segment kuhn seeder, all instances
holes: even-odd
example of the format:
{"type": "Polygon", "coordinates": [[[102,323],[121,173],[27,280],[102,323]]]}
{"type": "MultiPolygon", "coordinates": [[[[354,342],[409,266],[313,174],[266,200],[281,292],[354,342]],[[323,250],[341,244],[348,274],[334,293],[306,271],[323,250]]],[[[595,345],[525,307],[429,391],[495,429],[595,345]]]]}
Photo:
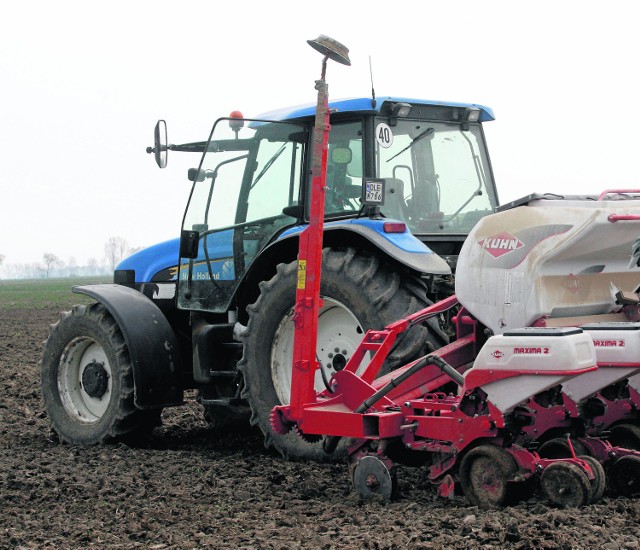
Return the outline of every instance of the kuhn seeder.
{"type": "MultiPolygon", "coordinates": [[[[396,492],[395,463],[423,463],[442,497],[452,494],[457,484],[474,505],[499,505],[528,496],[538,482],[549,501],[567,507],[597,501],[605,491],[605,465],[615,487],[628,496],[637,492],[640,482],[640,452],[606,441],[615,431],[632,448],[638,402],[635,381],[639,372],[636,275],[624,265],[638,232],[629,221],[640,220],[640,200],[612,201],[605,198],[630,195],[621,191],[569,201],[533,196],[484,218],[471,233],[460,253],[456,283],[456,294],[380,330],[369,330],[344,368],[325,381],[325,390],[317,394],[313,384],[318,365],[315,337],[319,295],[327,138],[329,131],[325,71],[327,59],[348,63],[344,47],[332,41],[310,44],[325,55],[318,91],[311,219],[299,242],[295,345],[290,403],[274,407],[270,422],[275,433],[284,434],[293,429],[310,442],[324,435],[324,450],[330,454],[345,439],[354,489],[364,498],[377,494],[390,499],[396,492]],[[455,341],[382,377],[376,378],[386,358],[410,328],[454,310],[455,341]],[[619,356],[610,356],[615,347],[625,349],[619,356]],[[601,343],[616,340],[616,346],[601,343]]],[[[380,195],[366,188],[362,201],[374,205],[380,195]]]]}

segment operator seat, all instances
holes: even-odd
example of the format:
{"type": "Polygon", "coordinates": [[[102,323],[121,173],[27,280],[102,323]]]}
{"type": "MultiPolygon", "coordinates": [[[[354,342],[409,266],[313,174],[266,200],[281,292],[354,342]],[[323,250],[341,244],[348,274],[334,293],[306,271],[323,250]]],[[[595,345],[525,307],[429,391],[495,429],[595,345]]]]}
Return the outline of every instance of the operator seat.
{"type": "Polygon", "coordinates": [[[404,183],[401,179],[395,178],[385,178],[385,189],[384,204],[382,207],[382,212],[386,217],[401,220],[407,220],[407,206],[404,197],[404,183]]]}

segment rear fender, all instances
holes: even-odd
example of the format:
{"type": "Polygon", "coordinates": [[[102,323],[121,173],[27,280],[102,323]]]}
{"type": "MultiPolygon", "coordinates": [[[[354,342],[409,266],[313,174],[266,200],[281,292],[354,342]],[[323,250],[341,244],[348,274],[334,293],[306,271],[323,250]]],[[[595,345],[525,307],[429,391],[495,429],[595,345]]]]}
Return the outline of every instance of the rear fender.
{"type": "Polygon", "coordinates": [[[99,284],[73,287],[73,292],[86,295],[104,305],[117,323],[122,333],[128,348],[133,368],[134,384],[134,403],[140,410],[181,404],[183,400],[183,390],[181,382],[182,365],[178,341],[169,323],[159,308],[148,298],[141,293],[128,287],[114,284],[99,284]]]}
{"type": "MultiPolygon", "coordinates": [[[[356,219],[328,222],[324,223],[324,242],[331,240],[331,233],[348,232],[357,235],[367,240],[373,248],[377,249],[386,255],[404,265],[420,273],[440,275],[451,275],[451,269],[447,262],[406,229],[398,233],[385,231],[385,223],[395,221],[387,219],[356,218],[356,219]]],[[[305,227],[297,226],[282,233],[278,239],[284,239],[299,235],[305,227]]]]}

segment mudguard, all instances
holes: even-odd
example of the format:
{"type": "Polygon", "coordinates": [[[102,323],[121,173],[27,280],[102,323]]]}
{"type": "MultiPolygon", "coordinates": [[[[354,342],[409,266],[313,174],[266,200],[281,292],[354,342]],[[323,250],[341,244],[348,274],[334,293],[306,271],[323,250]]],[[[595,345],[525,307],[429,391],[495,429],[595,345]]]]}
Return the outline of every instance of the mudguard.
{"type": "Polygon", "coordinates": [[[111,284],[75,286],[72,292],[89,296],[104,305],[116,321],[123,335],[128,348],[133,368],[134,384],[134,403],[140,410],[181,404],[183,400],[183,390],[181,382],[182,366],[177,339],[169,323],[159,308],[148,298],[136,290],[121,285],[111,284]]]}
{"type": "MultiPolygon", "coordinates": [[[[325,233],[337,230],[346,230],[360,235],[375,245],[375,247],[402,264],[421,273],[441,275],[451,275],[451,269],[444,259],[439,256],[406,229],[400,233],[385,233],[384,228],[385,222],[394,221],[390,219],[380,219],[357,218],[346,220],[325,222],[324,227],[325,233]]],[[[279,240],[299,235],[306,226],[296,226],[285,231],[280,235],[279,240]]]]}

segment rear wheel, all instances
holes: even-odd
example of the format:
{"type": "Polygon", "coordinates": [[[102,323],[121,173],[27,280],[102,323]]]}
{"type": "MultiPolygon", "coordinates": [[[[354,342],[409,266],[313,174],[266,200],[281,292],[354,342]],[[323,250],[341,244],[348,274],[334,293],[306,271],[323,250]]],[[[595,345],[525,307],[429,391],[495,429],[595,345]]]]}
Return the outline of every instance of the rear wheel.
{"type": "Polygon", "coordinates": [[[89,306],[77,305],[69,312],[63,313],[60,321],[51,327],[50,335],[45,345],[41,367],[41,384],[45,409],[53,427],[63,442],[82,445],[89,445],[126,437],[131,438],[160,424],[160,409],[145,411],[137,410],[134,404],[134,391],[132,367],[127,347],[118,325],[103,305],[95,303],[89,306]]]}
{"type": "MultiPolygon", "coordinates": [[[[319,313],[317,355],[323,372],[317,372],[314,383],[317,391],[325,390],[324,379],[329,380],[334,373],[345,366],[368,329],[377,329],[427,306],[426,287],[418,278],[408,273],[401,273],[382,263],[377,256],[349,248],[344,250],[330,249],[323,250],[323,266],[320,291],[324,304],[319,313]]],[[[270,417],[273,406],[290,403],[294,330],[293,320],[296,292],[297,262],[279,265],[275,276],[269,281],[260,284],[260,295],[255,304],[248,307],[249,323],[243,336],[244,354],[239,366],[244,376],[245,385],[243,394],[252,408],[252,423],[258,425],[265,435],[265,445],[274,447],[286,457],[320,460],[327,458],[319,442],[312,443],[301,438],[294,431],[283,435],[274,433],[271,427],[270,417]]],[[[382,368],[386,372],[430,348],[437,348],[442,344],[425,325],[417,325],[400,337],[398,345],[382,368]]]]}

